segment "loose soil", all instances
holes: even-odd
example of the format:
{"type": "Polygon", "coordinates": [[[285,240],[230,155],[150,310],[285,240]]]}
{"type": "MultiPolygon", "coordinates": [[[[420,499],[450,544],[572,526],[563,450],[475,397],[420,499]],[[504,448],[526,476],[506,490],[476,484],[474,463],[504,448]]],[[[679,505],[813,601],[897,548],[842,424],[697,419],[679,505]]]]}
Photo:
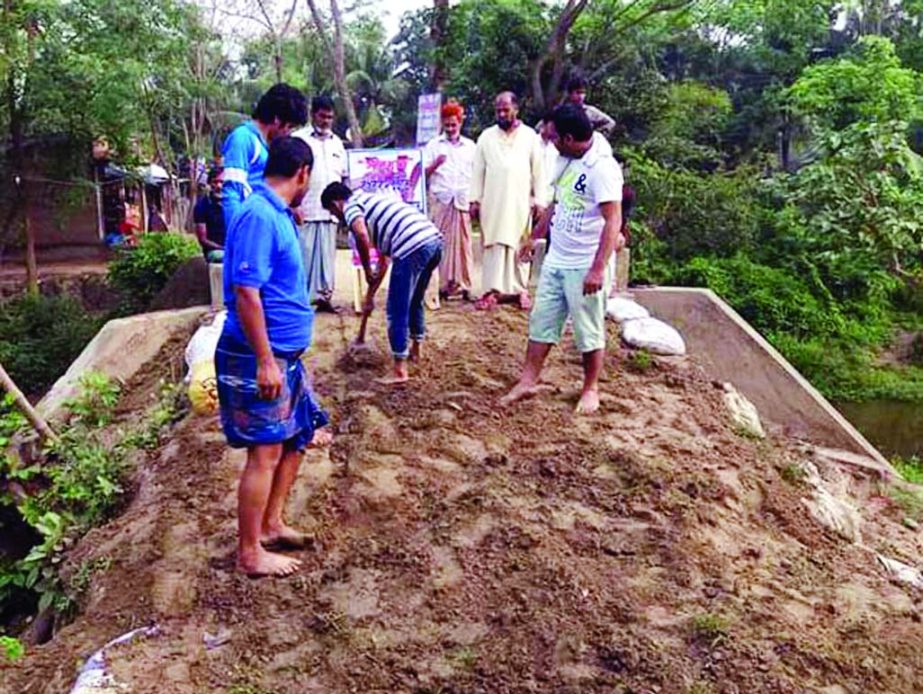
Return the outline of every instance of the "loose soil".
{"type": "Polygon", "coordinates": [[[371,327],[373,352],[357,355],[346,350],[357,324],[352,318],[319,316],[310,364],[316,389],[333,416],[337,440],[328,452],[309,452],[288,509],[291,522],[317,533],[315,548],[299,553],[305,568],[291,579],[251,581],[235,572],[235,484],[245,456],[226,449],[216,418],[188,417],[177,425],[172,438],[139,473],[135,497],[121,516],[83,538],[69,564],[101,559],[77,619],[0,676],[3,692],[67,692],[81,660],[110,639],[138,626],[159,624],[160,635],[109,651],[110,673],[130,692],[826,692],[915,692],[923,680],[923,615],[920,591],[890,581],[875,559],[876,551],[912,564],[923,555],[920,532],[906,528],[865,471],[814,461],[829,484],[862,510],[862,543],[850,543],[819,526],[803,503],[810,490],[787,470],[810,455],[804,446],[785,440],[755,441],[734,433],[717,390],[691,359],[657,359],[643,374],[627,371],[616,338],[611,336],[601,414],[580,418],[571,415],[579,393],[580,361],[569,341],[552,355],[547,371],[548,391],[502,412],[494,403],[517,376],[525,343],[526,317],[510,308],[482,315],[452,306],[431,315],[432,340],[409,388],[387,389],[373,383],[388,361],[381,317],[371,327]]]}

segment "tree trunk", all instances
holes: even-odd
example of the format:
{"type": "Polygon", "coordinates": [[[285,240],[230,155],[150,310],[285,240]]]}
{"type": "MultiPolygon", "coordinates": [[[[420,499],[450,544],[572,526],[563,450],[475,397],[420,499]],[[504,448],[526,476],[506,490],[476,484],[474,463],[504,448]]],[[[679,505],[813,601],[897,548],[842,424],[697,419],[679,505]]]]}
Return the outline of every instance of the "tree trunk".
{"type": "Polygon", "coordinates": [[[533,104],[537,110],[544,111],[548,104],[555,100],[563,74],[563,56],[566,45],[567,36],[579,16],[585,8],[589,0],[568,0],[560,15],[553,31],[547,42],[545,52],[533,62],[531,69],[531,85],[533,104]],[[550,60],[553,64],[552,78],[546,91],[542,84],[542,71],[550,60]]]}
{"type": "Polygon", "coordinates": [[[27,280],[26,285],[28,293],[34,296],[39,294],[39,284],[35,245],[35,238],[34,227],[32,223],[31,207],[28,197],[25,202],[24,228],[26,245],[26,274],[27,280]]]}
{"type": "Polygon", "coordinates": [[[356,147],[362,148],[364,142],[361,127],[346,81],[345,62],[345,54],[342,31],[342,18],[336,0],[330,0],[330,6],[334,29],[334,42],[332,46],[322,16],[318,10],[316,0],[307,0],[315,25],[328,53],[332,53],[334,57],[334,78],[337,92],[345,110],[351,133],[350,142],[356,147]]]}
{"type": "Polygon", "coordinates": [[[273,58],[277,84],[282,82],[283,55],[282,57],[282,41],[281,37],[276,37],[274,44],[275,49],[273,58]]]}
{"type": "Polygon", "coordinates": [[[443,51],[445,40],[448,34],[449,4],[448,0],[434,0],[434,11],[430,31],[430,37],[433,47],[433,62],[430,68],[430,87],[433,92],[442,92],[448,76],[447,68],[443,51]]]}

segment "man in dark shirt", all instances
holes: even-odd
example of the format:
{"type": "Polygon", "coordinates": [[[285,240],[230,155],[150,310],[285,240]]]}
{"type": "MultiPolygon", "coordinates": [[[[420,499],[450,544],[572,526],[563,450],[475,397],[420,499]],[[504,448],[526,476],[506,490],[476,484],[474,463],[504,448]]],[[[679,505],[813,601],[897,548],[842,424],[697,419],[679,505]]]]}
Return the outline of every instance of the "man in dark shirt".
{"type": "Polygon", "coordinates": [[[192,218],[195,223],[195,232],[207,261],[213,263],[220,263],[224,257],[224,211],[221,206],[221,188],[224,181],[224,169],[217,167],[208,172],[208,194],[200,197],[192,213],[192,218]]]}
{"type": "Polygon", "coordinates": [[[194,209],[194,216],[195,232],[207,261],[218,263],[222,262],[225,242],[225,221],[221,202],[222,198],[223,168],[217,167],[209,172],[208,178],[209,192],[198,199],[194,209]]]}

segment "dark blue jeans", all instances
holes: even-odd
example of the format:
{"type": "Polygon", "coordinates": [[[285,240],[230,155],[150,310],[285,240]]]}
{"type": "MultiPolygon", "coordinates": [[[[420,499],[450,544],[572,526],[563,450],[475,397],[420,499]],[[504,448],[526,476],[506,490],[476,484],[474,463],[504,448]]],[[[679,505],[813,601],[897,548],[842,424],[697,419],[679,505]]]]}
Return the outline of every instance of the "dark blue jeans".
{"type": "Polygon", "coordinates": [[[394,358],[405,359],[409,356],[409,341],[411,337],[415,340],[422,340],[425,334],[424,297],[433,272],[439,265],[442,253],[442,242],[438,239],[433,239],[406,257],[394,261],[392,265],[386,309],[389,341],[394,358]]]}

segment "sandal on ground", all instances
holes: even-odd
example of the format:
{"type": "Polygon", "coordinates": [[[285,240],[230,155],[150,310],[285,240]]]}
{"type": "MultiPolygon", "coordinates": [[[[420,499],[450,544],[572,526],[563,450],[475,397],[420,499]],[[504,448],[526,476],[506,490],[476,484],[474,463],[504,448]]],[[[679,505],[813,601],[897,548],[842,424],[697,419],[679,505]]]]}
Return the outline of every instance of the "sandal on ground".
{"type": "Polygon", "coordinates": [[[497,294],[492,292],[484,295],[475,302],[474,306],[476,310],[485,311],[493,310],[498,304],[497,294]]]}

